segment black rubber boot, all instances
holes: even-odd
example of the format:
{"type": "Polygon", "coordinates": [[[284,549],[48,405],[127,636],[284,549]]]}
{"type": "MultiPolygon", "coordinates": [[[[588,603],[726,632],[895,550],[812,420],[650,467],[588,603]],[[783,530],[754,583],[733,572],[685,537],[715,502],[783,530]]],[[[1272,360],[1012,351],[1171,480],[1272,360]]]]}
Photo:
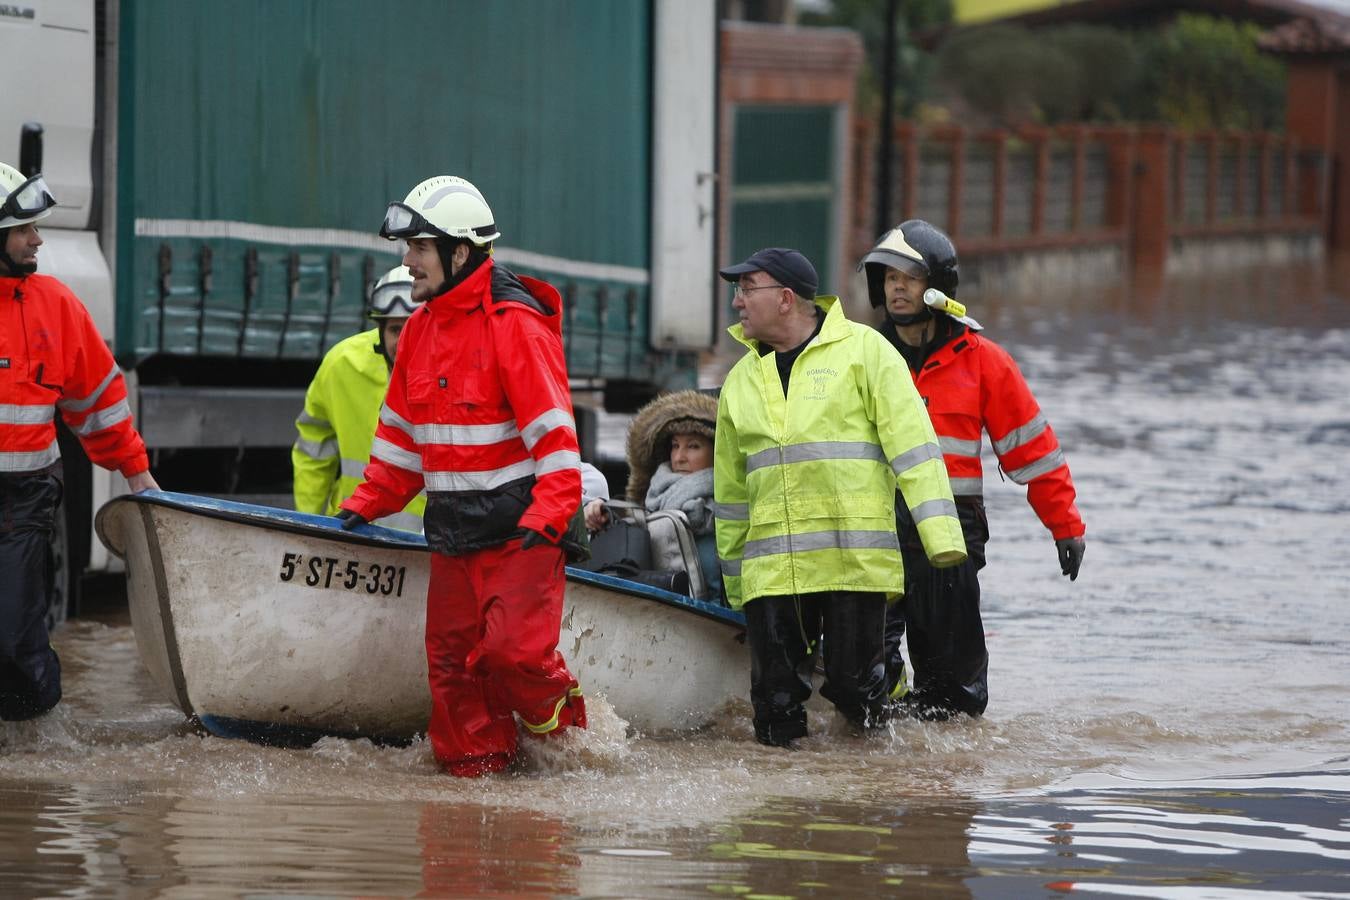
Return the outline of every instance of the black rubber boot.
{"type": "Polygon", "coordinates": [[[792,740],[807,736],[807,718],[804,706],[812,691],[811,673],[816,659],[814,650],[818,642],[819,624],[814,605],[809,603],[805,623],[802,616],[803,606],[796,597],[758,597],[744,606],[751,655],[751,691],[756,739],[763,744],[782,747],[789,746],[792,740]]]}

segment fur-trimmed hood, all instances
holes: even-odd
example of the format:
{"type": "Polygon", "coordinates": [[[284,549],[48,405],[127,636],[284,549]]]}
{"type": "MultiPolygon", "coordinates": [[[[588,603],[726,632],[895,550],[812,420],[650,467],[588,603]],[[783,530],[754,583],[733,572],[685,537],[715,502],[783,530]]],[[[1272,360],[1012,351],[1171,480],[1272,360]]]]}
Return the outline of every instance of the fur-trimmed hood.
{"type": "Polygon", "coordinates": [[[715,436],[718,401],[713,397],[695,390],[685,390],[659,396],[640,409],[629,426],[626,451],[629,473],[626,494],[628,502],[644,504],[652,475],[660,463],[670,461],[670,439],[677,433],[692,433],[702,435],[712,442],[715,436]]]}

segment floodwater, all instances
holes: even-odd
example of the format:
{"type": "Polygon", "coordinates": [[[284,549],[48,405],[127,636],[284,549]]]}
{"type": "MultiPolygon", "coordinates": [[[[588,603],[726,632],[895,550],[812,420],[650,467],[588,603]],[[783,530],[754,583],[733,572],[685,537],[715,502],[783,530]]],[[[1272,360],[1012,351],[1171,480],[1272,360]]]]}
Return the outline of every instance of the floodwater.
{"type": "Polygon", "coordinates": [[[1059,576],[1053,544],[1014,486],[985,466],[992,535],[983,583],[991,660],[991,704],[982,721],[893,724],[888,734],[854,737],[826,715],[813,718],[814,735],[793,752],[756,746],[743,702],[703,733],[675,738],[631,735],[601,698],[590,697],[593,730],[531,751],[516,772],[467,782],[440,775],[424,742],[400,749],[329,738],[308,749],[276,749],[204,736],[162,699],[141,667],[126,619],[69,622],[54,638],[66,666],[66,703],[36,723],[0,723],[0,897],[446,896],[557,897],[1125,896],[1167,898],[1350,897],[1350,539],[1350,290],[1330,288],[1322,274],[1269,271],[1220,283],[1170,285],[1163,291],[1084,291],[1026,299],[968,298],[972,311],[1019,360],[1066,449],[1089,530],[1084,570],[1075,584],[1059,576]]]}

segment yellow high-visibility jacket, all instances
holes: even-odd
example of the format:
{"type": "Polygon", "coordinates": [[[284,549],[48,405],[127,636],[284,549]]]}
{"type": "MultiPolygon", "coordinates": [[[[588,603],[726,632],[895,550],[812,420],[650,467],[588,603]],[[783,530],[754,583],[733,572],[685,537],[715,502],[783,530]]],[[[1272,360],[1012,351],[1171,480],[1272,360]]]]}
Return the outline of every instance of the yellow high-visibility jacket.
{"type": "MultiPolygon", "coordinates": [[[[326,353],[306,393],[305,408],[296,422],[299,437],[292,450],[295,507],[300,512],[333,515],[362,481],[389,380],[389,367],[382,353],[375,349],[380,339],[378,328],[343,339],[326,353]]],[[[426,500],[424,492],[416,496],[402,512],[376,520],[378,525],[420,532],[426,500]]]]}
{"type": "Polygon", "coordinates": [[[721,392],[714,452],[716,535],[728,601],[735,609],[756,598],[841,590],[885,593],[892,601],[903,592],[903,566],[895,529],[894,501],[897,484],[912,514],[929,559],[937,566],[955,565],[965,559],[966,550],[941,451],[934,431],[902,357],[876,330],[847,320],[835,296],[815,300],[826,313],[822,328],[794,362],[785,399],[773,352],[760,356],[757,341],[746,339],[739,324],[728,330],[750,350],[730,371],[721,392]]]}

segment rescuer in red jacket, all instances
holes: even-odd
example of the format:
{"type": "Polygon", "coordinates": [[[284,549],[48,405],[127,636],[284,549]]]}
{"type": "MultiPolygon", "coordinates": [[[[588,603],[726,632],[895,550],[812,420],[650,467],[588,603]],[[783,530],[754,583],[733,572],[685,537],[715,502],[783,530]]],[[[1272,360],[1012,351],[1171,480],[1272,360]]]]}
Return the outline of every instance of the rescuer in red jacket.
{"type": "Polygon", "coordinates": [[[50,645],[46,618],[51,587],[51,537],[62,492],[62,474],[55,419],[58,411],[94,463],[121,472],[134,492],[158,487],[149,471],[145,445],[133,427],[125,383],[115,361],[83,305],[60,280],[36,273],[38,248],[44,243],[35,224],[57,205],[40,174],[29,178],[0,162],[0,720],[26,720],[50,710],[61,700],[60,661],[50,645]]]}
{"type": "Polygon", "coordinates": [[[388,209],[381,236],[408,241],[404,260],[414,278],[413,297],[426,302],[411,316],[403,332],[364,482],[341,507],[344,528],[400,510],[424,485],[428,496],[423,525],[432,556],[425,637],[433,708],[428,733],[437,759],[455,776],[476,776],[506,768],[517,754],[516,713],[530,733],[541,736],[586,724],[582,692],[557,651],[563,601],[565,552],[583,547],[580,460],[561,336],[561,298],[548,283],[514,274],[492,260],[492,242],[500,236],[487,203],[473,184],[452,175],[425,180],[388,209]]]}
{"type": "Polygon", "coordinates": [[[957,251],[946,234],[923,220],[908,220],[885,234],[859,265],[866,273],[871,305],[885,308],[887,319],[878,328],[906,359],[940,441],[969,556],[960,566],[937,570],[927,563],[904,504],[897,504],[897,523],[905,566],[905,593],[900,609],[894,609],[887,619],[887,656],[894,697],[906,689],[900,645],[908,625],[908,646],[914,673],[913,689],[900,700],[901,711],[928,720],[946,719],[960,711],[976,717],[986,709],[988,657],[979,607],[980,591],[977,573],[984,566],[988,527],[982,497],[981,434],[987,430],[1001,469],[1016,483],[1026,485],[1028,501],[1055,541],[1062,573],[1076,580],[1084,551],[1085,526],[1075,504],[1075,489],[1059,443],[1013,359],[1004,349],[980,334],[981,327],[954,301],[958,280],[957,251]]]}

